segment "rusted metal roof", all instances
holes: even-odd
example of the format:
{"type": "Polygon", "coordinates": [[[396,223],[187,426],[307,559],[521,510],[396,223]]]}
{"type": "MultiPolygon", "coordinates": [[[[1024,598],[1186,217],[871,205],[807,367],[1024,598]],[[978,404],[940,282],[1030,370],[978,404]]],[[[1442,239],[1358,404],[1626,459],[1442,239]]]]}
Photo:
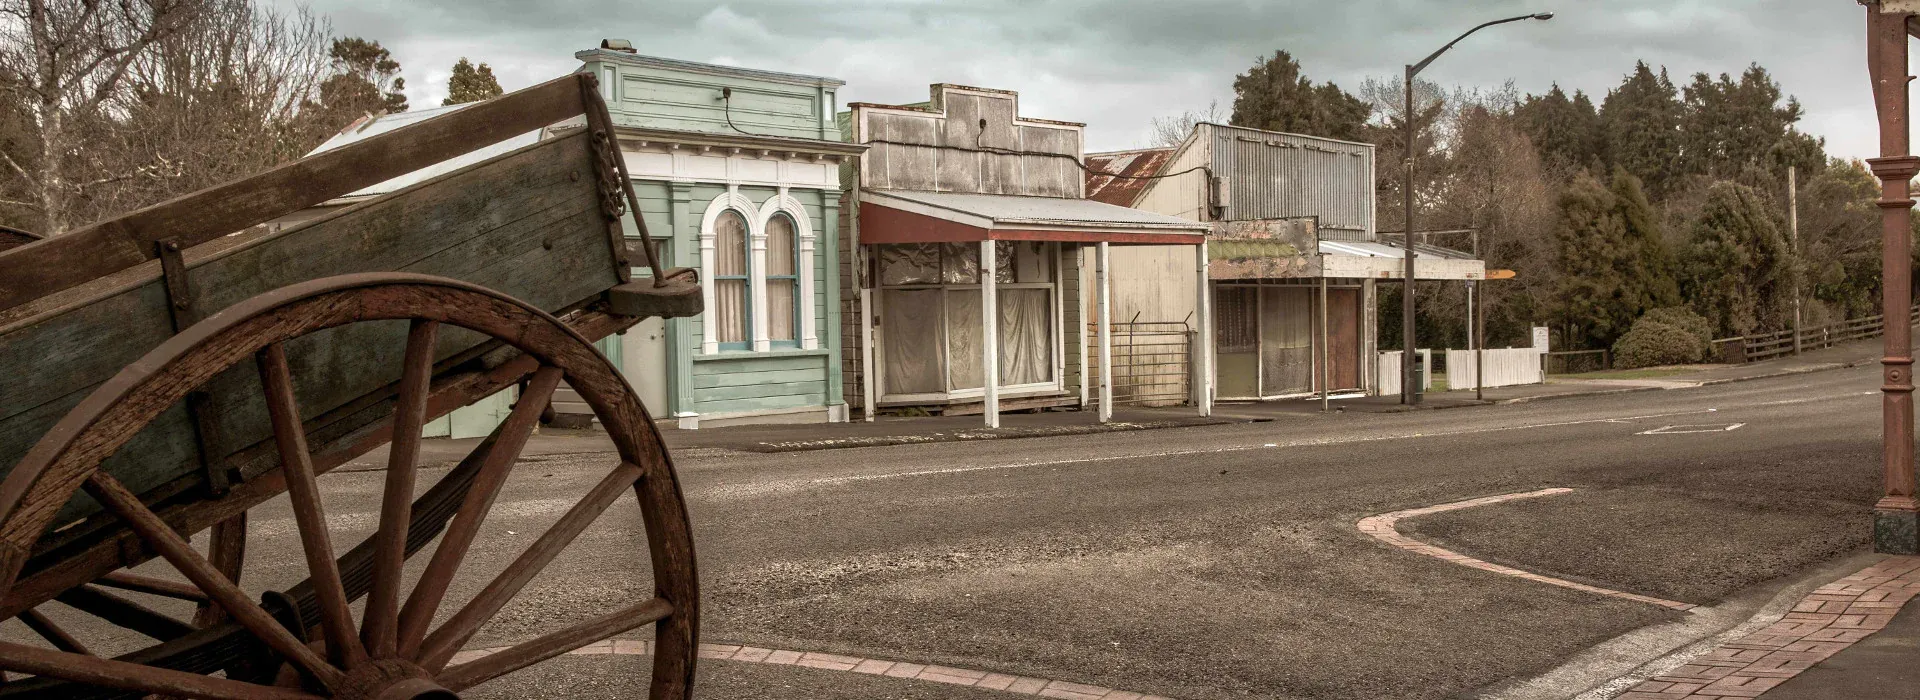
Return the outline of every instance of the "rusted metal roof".
{"type": "Polygon", "coordinates": [[[1086,199],[1119,206],[1130,206],[1152,181],[1145,179],[1130,179],[1156,175],[1173,156],[1176,149],[1170,147],[1087,154],[1084,160],[1088,171],[1086,175],[1086,199]]]}

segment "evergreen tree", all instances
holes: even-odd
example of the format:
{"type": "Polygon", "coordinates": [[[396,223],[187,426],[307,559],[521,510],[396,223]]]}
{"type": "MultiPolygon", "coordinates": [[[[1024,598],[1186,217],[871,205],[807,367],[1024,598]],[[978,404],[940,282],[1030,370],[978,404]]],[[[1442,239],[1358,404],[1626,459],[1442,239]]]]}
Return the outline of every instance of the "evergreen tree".
{"type": "Polygon", "coordinates": [[[1235,100],[1231,120],[1231,125],[1349,140],[1359,140],[1371,111],[1369,105],[1330,82],[1316,85],[1302,73],[1300,64],[1285,51],[1276,51],[1271,57],[1257,61],[1254,66],[1234,79],[1235,100]]]}
{"type": "Polygon", "coordinates": [[[1610,188],[1620,215],[1625,236],[1618,263],[1627,291],[1622,300],[1623,304],[1636,317],[1653,310],[1678,305],[1681,301],[1679,286],[1673,272],[1674,262],[1666,246],[1657,213],[1646,197],[1641,181],[1623,169],[1616,169],[1610,188]]]}
{"type": "Polygon", "coordinates": [[[1788,243],[1759,194],[1747,186],[1720,181],[1709,188],[1705,204],[1692,227],[1690,242],[1683,261],[1683,291],[1699,313],[1714,323],[1720,335],[1741,335],[1785,327],[1790,317],[1791,291],[1797,270],[1788,243]]]}
{"type": "Polygon", "coordinates": [[[1599,113],[1604,142],[1603,150],[1607,164],[1625,169],[1641,179],[1648,189],[1657,196],[1667,193],[1682,172],[1678,164],[1682,146],[1680,129],[1684,110],[1677,90],[1663,69],[1657,76],[1645,62],[1637,62],[1634,71],[1628,74],[1620,86],[1610,91],[1603,102],[1599,113]]]}
{"type": "Polygon", "coordinates": [[[503,91],[487,63],[481,63],[476,67],[463,56],[453,67],[448,83],[449,96],[443,101],[443,106],[481,101],[502,95],[503,91]]]}
{"type": "Polygon", "coordinates": [[[1576,91],[1571,99],[1556,83],[1545,95],[1528,95],[1513,112],[1520,127],[1539,149],[1541,158],[1549,168],[1566,173],[1597,166],[1600,161],[1603,138],[1599,113],[1584,92],[1576,91]]]}
{"type": "Polygon", "coordinates": [[[1656,213],[1644,195],[1639,179],[1618,168],[1609,186],[1583,173],[1567,187],[1561,199],[1561,221],[1558,231],[1559,290],[1557,295],[1568,343],[1585,347],[1609,347],[1644,313],[1679,303],[1679,288],[1672,274],[1673,264],[1663,242],[1656,213]]]}
{"type": "Polygon", "coordinates": [[[351,37],[334,40],[329,54],[333,74],[319,84],[317,101],[308,103],[302,110],[301,137],[310,147],[319,144],[356,120],[369,115],[403,112],[408,109],[404,78],[399,75],[401,67],[377,41],[351,37]]]}
{"type": "Polygon", "coordinates": [[[1753,64],[1748,67],[1737,81],[1724,72],[1716,78],[1698,72],[1684,91],[1684,116],[1681,122],[1683,167],[1686,172],[1718,179],[1733,178],[1750,167],[1763,167],[1769,164],[1769,156],[1780,142],[1794,134],[1790,128],[1802,117],[1802,110],[1796,99],[1789,97],[1781,104],[1782,90],[1763,67],[1753,64]]]}
{"type": "Polygon", "coordinates": [[[1565,187],[1560,199],[1561,220],[1556,228],[1557,256],[1560,279],[1555,296],[1562,324],[1562,336],[1567,347],[1609,347],[1613,339],[1627,330],[1634,318],[1633,312],[1621,306],[1627,284],[1615,259],[1626,246],[1626,228],[1617,199],[1607,187],[1591,176],[1583,173],[1565,187]]]}

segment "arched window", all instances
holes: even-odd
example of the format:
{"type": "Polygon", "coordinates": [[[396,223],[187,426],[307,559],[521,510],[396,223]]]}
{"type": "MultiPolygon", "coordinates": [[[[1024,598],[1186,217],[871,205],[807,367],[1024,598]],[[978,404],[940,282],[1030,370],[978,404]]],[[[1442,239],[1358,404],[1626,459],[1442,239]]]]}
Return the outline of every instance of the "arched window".
{"type": "Polygon", "coordinates": [[[750,348],[751,307],[748,221],[739,211],[729,209],[722,212],[715,221],[715,258],[713,262],[715,293],[715,333],[721,349],[746,349],[750,348]]]}
{"type": "Polygon", "coordinates": [[[767,244],[766,285],[768,339],[773,343],[794,347],[798,345],[797,327],[804,300],[798,290],[799,278],[797,266],[798,256],[798,239],[794,222],[786,213],[779,213],[768,219],[766,227],[767,244]]]}

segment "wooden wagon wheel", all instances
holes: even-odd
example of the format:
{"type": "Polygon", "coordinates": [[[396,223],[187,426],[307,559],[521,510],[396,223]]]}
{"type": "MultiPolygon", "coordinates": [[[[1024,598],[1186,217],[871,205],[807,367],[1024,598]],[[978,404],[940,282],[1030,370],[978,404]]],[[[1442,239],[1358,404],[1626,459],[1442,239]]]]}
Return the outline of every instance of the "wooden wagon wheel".
{"type": "Polygon", "coordinates": [[[63,418],[0,484],[0,592],[14,594],[34,544],[76,490],[84,490],[194,584],[191,589],[222,607],[231,621],[116,660],[97,657],[56,642],[57,650],[0,641],[0,670],[39,677],[0,686],[0,697],[74,697],[73,689],[116,690],[110,697],[171,696],[237,700],[313,698],[436,700],[543,660],[652,622],[657,625],[650,698],[688,698],[697,643],[697,582],[684,503],[663,443],[632,389],[586,339],[549,314],[502,295],[461,282],[419,275],[375,273],[333,277],[283,288],[236,305],[183,332],[119,373],[63,418]],[[283,492],[289,495],[311,578],[265,604],[256,604],[180,535],[229,518],[208,508],[165,518],[98,466],[162,412],[227,368],[251,362],[259,366],[281,467],[237,485],[229,498],[252,504],[283,492]],[[393,439],[378,530],[367,541],[338,559],[331,545],[284,343],[343,324],[384,320],[410,321],[391,429],[393,439]],[[452,580],[551,393],[565,379],[596,412],[622,461],[517,558],[438,628],[431,625],[452,580]],[[643,514],[655,580],[656,596],[463,664],[449,665],[456,652],[630,486],[643,514]],[[420,432],[429,415],[451,409],[431,403],[435,339],[442,324],[465,328],[516,347],[531,378],[527,395],[493,436],[418,500],[413,498],[420,432]],[[402,595],[404,560],[444,533],[412,592],[402,595]],[[253,676],[235,669],[267,649],[279,672],[253,676]],[[357,627],[349,604],[364,594],[369,598],[357,627]]]}

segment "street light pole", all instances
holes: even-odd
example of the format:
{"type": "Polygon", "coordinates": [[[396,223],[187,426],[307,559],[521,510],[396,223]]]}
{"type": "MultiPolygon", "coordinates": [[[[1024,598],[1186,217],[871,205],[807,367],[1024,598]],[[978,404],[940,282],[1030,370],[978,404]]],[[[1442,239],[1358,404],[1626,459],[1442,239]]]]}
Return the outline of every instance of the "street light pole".
{"type": "Polygon", "coordinates": [[[1549,20],[1554,14],[1543,12],[1490,21],[1472,28],[1416,64],[1410,64],[1405,67],[1403,125],[1405,134],[1403,171],[1405,178],[1403,184],[1405,262],[1404,267],[1402,305],[1403,355],[1401,359],[1402,389],[1401,403],[1410,405],[1418,403],[1413,366],[1416,353],[1416,342],[1414,324],[1415,312],[1414,185],[1414,140],[1416,135],[1413,96],[1414,80],[1421,70],[1466,37],[1489,26],[1530,19],[1549,20]]]}
{"type": "Polygon", "coordinates": [[[1911,308],[1911,232],[1913,200],[1910,182],[1920,171],[1920,160],[1911,153],[1910,133],[1908,25],[1912,12],[1873,2],[1865,6],[1868,16],[1868,59],[1880,132],[1880,157],[1867,160],[1882,189],[1878,205],[1881,211],[1883,256],[1882,297],[1884,319],[1883,396],[1883,497],[1876,503],[1874,513],[1874,546],[1876,552],[1900,555],[1920,554],[1920,500],[1916,500],[1916,482],[1920,482],[1914,463],[1914,360],[1909,323],[1911,308]]]}

